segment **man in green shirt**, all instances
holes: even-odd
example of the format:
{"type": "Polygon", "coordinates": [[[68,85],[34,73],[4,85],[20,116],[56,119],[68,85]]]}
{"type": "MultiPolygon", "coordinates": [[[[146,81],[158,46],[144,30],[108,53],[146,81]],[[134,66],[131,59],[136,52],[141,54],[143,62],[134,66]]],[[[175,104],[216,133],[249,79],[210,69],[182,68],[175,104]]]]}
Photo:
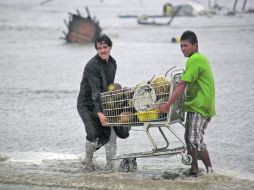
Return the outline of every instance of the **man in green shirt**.
{"type": "Polygon", "coordinates": [[[188,153],[192,156],[193,160],[191,164],[190,175],[197,176],[198,172],[198,157],[202,160],[207,170],[207,174],[213,171],[208,151],[204,142],[204,133],[207,126],[211,119],[215,114],[215,92],[213,75],[207,58],[198,52],[198,41],[196,36],[194,32],[190,31],[185,31],[182,35],[180,41],[180,45],[184,56],[188,58],[185,70],[180,81],[176,87],[166,103],[161,105],[160,108],[161,111],[167,113],[170,107],[176,100],[185,90],[187,88],[186,98],[184,104],[184,111],[187,112],[185,127],[185,139],[187,147],[188,153]]]}

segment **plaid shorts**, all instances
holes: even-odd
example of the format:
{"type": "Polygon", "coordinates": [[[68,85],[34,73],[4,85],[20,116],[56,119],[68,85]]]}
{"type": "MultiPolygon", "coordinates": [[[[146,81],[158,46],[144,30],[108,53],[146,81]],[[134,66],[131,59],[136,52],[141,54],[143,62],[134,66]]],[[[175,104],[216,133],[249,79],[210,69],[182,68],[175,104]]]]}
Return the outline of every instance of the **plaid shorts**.
{"type": "Polygon", "coordinates": [[[206,148],[206,146],[204,142],[204,133],[207,126],[211,119],[212,118],[207,118],[202,116],[201,114],[194,112],[188,112],[186,117],[185,128],[185,136],[184,134],[186,144],[188,148],[192,149],[196,149],[199,151],[205,150],[206,148]]]}

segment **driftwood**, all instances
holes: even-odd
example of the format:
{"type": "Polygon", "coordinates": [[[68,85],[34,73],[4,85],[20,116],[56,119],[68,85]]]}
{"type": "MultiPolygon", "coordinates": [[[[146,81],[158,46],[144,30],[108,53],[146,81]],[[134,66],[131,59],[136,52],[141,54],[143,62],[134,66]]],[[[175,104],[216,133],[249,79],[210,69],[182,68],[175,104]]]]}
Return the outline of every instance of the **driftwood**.
{"type": "Polygon", "coordinates": [[[94,18],[92,19],[89,11],[87,7],[86,8],[87,14],[88,15],[87,17],[83,17],[77,9],[77,13],[73,14],[74,13],[69,13],[70,17],[69,16],[69,21],[64,20],[64,22],[68,29],[68,33],[63,32],[65,36],[64,38],[67,42],[76,43],[88,43],[92,42],[100,35],[102,30],[99,25],[99,22],[94,18]]]}

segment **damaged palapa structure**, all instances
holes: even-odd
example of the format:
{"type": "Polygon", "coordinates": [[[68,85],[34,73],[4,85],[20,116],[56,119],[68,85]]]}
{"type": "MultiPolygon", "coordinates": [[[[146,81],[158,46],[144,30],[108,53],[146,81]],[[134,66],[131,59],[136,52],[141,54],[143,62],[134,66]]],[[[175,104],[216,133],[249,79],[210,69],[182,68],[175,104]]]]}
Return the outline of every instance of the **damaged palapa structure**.
{"type": "Polygon", "coordinates": [[[94,17],[92,20],[88,7],[86,7],[87,14],[88,16],[87,17],[83,17],[77,9],[77,14],[69,13],[70,17],[69,16],[69,20],[68,24],[66,20],[64,20],[64,21],[68,29],[68,33],[63,32],[65,36],[64,38],[67,42],[76,43],[88,43],[92,42],[100,35],[102,30],[99,25],[99,23],[94,17]]]}

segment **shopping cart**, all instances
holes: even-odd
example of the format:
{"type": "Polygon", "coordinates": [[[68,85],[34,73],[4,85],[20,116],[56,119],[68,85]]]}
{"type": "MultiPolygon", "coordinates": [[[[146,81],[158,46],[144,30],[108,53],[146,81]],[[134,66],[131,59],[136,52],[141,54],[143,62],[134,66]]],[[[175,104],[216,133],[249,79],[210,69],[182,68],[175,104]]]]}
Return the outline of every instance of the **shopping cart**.
{"type": "Polygon", "coordinates": [[[182,158],[182,162],[187,165],[191,164],[193,158],[186,152],[186,145],[173,129],[171,125],[178,123],[184,126],[183,124],[185,117],[183,109],[183,105],[185,94],[182,94],[170,108],[169,113],[160,113],[158,109],[159,105],[167,101],[170,94],[172,94],[173,90],[180,80],[183,72],[182,70],[172,70],[170,76],[171,77],[164,77],[168,80],[162,80],[158,82],[154,82],[152,81],[145,84],[140,84],[130,88],[125,88],[109,92],[101,93],[101,100],[103,108],[103,112],[108,119],[108,126],[129,127],[144,126],[146,134],[151,142],[153,147],[151,151],[126,154],[117,156],[113,159],[141,158],[166,155],[167,156],[171,156],[180,154],[182,158]],[[177,147],[173,147],[169,148],[170,145],[168,136],[161,128],[165,128],[169,130],[181,145],[177,147]],[[159,145],[151,134],[151,128],[158,128],[159,133],[162,137],[164,143],[163,146],[159,145]]]}

